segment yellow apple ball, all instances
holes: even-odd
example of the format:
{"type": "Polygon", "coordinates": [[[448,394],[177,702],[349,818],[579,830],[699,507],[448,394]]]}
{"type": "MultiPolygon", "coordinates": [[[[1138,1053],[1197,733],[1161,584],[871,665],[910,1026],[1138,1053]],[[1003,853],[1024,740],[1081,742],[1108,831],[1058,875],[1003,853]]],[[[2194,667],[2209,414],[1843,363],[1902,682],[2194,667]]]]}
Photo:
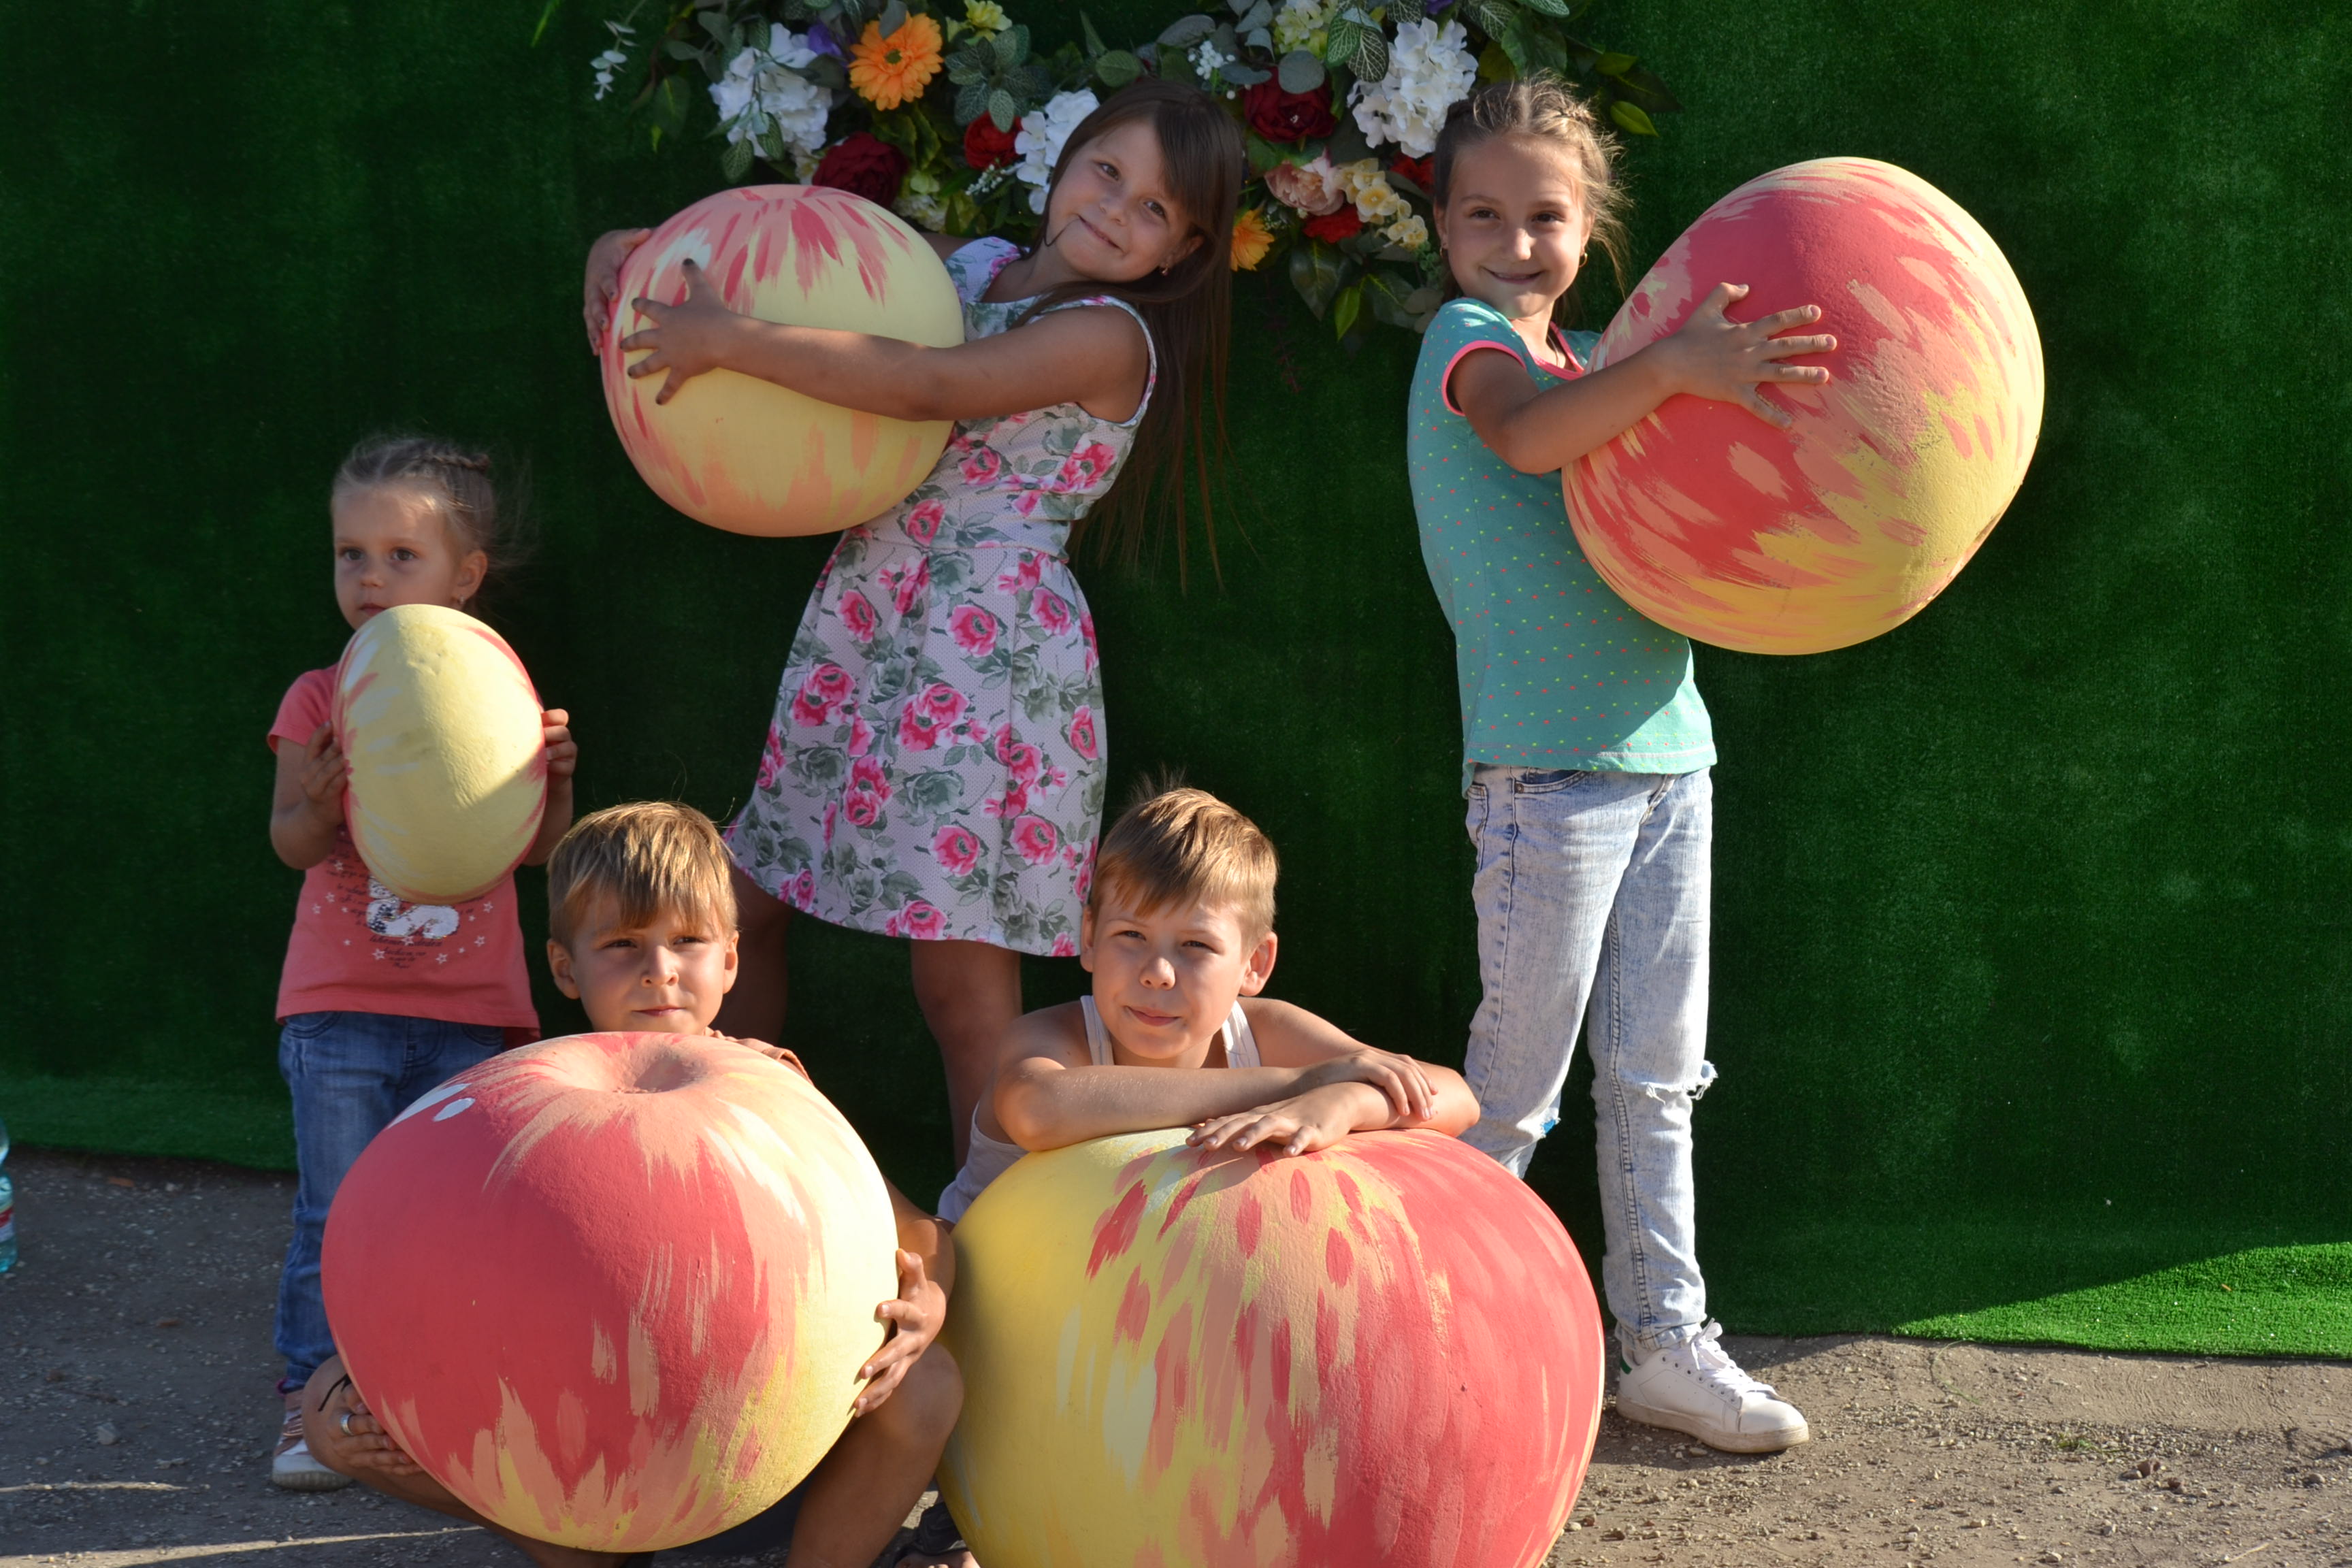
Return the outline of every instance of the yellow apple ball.
{"type": "Polygon", "coordinates": [[[685,297],[684,267],[692,260],[730,309],[767,321],[868,333],[943,349],[964,342],[962,308],[944,265],[919,233],[887,210],[849,192],[825,187],[764,185],[724,191],[692,205],[658,227],[623,264],[602,352],[603,385],[614,428],[643,479],[667,503],[699,521],[736,533],[793,537],[844,530],[887,510],[912,491],[937,462],[953,426],[949,420],[909,422],[837,406],[730,369],[713,370],[689,379],[666,405],[656,403],[666,375],[631,379],[625,370],[650,351],[623,352],[621,341],[651,323],[633,305],[639,297],[674,304],[685,297]]]}
{"type": "Polygon", "coordinates": [[[521,661],[497,631],[457,609],[413,604],[383,611],[363,624],[351,639],[334,675],[333,732],[350,767],[344,814],[358,852],[376,880],[412,903],[450,903],[485,893],[518,865],[537,836],[547,799],[541,705],[521,661]]]}

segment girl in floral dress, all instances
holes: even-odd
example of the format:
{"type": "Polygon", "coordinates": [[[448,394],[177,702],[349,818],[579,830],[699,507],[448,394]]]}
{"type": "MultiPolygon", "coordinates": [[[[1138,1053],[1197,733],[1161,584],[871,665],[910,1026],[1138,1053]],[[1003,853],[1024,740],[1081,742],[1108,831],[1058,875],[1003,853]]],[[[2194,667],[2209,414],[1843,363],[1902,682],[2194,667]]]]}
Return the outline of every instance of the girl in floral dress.
{"type": "MultiPolygon", "coordinates": [[[[1055,165],[1037,247],[933,237],[966,306],[967,342],[944,351],[859,333],[775,325],[730,311],[694,273],[682,303],[633,302],[643,327],[622,346],[652,350],[630,374],[667,375],[663,402],[688,377],[721,366],[891,418],[957,420],[951,442],[927,480],[898,508],[845,533],[820,577],[793,640],[752,796],[729,831],[743,907],[741,975],[719,1024],[736,1036],[780,1038],[785,1003],[785,937],[792,912],[911,941],[915,990],[947,1067],[958,1161],[1002,1036],[1022,1012],[1019,953],[1074,954],[1104,795],[1107,733],[1092,617],[1066,562],[1067,547],[1124,473],[1107,510],[1116,543],[1129,542],[1150,496],[1180,489],[1186,444],[1200,446],[1202,391],[1222,378],[1230,279],[1227,237],[1245,166],[1238,129],[1205,92],[1149,79],[1125,89],[1074,128],[1055,165]]],[[[592,320],[638,231],[605,236],[590,254],[587,293],[592,320]]]]}

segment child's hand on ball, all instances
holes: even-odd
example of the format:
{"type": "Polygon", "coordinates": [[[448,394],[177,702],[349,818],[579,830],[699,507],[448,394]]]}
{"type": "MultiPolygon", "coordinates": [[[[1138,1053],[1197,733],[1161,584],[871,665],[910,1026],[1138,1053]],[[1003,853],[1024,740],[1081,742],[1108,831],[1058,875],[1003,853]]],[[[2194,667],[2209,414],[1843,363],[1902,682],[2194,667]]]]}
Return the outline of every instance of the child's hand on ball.
{"type": "Polygon", "coordinates": [[[631,303],[641,317],[649,317],[655,324],[621,340],[623,351],[652,351],[626,369],[629,376],[637,379],[667,370],[667,377],[655,398],[656,405],[666,405],[688,379],[724,365],[727,344],[739,317],[709,284],[700,267],[689,259],[681,266],[686,292],[678,302],[669,305],[641,296],[631,303]]]}
{"type": "Polygon", "coordinates": [[[585,268],[583,313],[592,353],[601,351],[607,322],[611,320],[613,302],[617,294],[618,272],[626,257],[651,236],[650,228],[609,231],[592,245],[585,268]]]}
{"type": "Polygon", "coordinates": [[[1227,1149],[1241,1152],[1260,1148],[1277,1157],[1304,1154],[1328,1148],[1358,1128],[1358,1116],[1349,1102],[1352,1085],[1328,1085],[1251,1110],[1210,1119],[1197,1125],[1186,1141],[1191,1145],[1211,1151],[1227,1149]]]}
{"type": "Polygon", "coordinates": [[[878,1306],[875,1317],[890,1327],[891,1333],[879,1351],[859,1370],[858,1376],[867,1382],[852,1404],[852,1415],[862,1415],[884,1405],[938,1334],[944,1321],[947,1296],[928,1276],[920,1255],[901,1248],[896,1255],[900,1281],[899,1296],[878,1306]]]}
{"type": "Polygon", "coordinates": [[[355,1469],[374,1471],[387,1476],[409,1476],[422,1473],[422,1468],[397,1445],[374,1416],[352,1384],[344,1380],[330,1396],[322,1410],[313,1447],[326,1446],[320,1457],[331,1468],[347,1474],[355,1469]]]}
{"type": "Polygon", "coordinates": [[[568,728],[568,710],[549,710],[542,712],[543,742],[547,774],[551,779],[570,779],[576,772],[578,747],[568,728]]]}
{"type": "Polygon", "coordinates": [[[1367,1083],[1383,1096],[1395,1118],[1403,1124],[1418,1124],[1430,1119],[1435,1094],[1420,1062],[1407,1056],[1369,1047],[1325,1060],[1304,1071],[1298,1082],[1298,1091],[1344,1082],[1367,1083]]]}
{"type": "Polygon", "coordinates": [[[332,826],[341,825],[343,814],[343,796],[350,773],[349,763],[335,742],[331,727],[322,723],[306,743],[299,782],[313,814],[320,822],[332,826]]]}
{"type": "Polygon", "coordinates": [[[1794,416],[1762,395],[1759,383],[1821,384],[1831,380],[1826,367],[1789,365],[1778,362],[1789,357],[1834,351],[1838,340],[1828,334],[1780,338],[1776,334],[1817,321],[1822,313],[1818,306],[1808,305],[1777,312],[1746,323],[1729,321],[1726,309],[1748,295],[1748,285],[1718,283],[1679,331],[1642,352],[1664,357],[1675,390],[1711,400],[1738,404],[1778,429],[1791,427],[1794,416]]]}

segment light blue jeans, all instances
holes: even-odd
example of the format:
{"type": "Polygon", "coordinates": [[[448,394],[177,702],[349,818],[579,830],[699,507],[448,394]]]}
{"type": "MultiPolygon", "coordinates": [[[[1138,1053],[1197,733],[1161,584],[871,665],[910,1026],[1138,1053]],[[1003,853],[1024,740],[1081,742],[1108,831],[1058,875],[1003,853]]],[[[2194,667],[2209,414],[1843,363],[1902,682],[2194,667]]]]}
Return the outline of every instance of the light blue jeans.
{"type": "Polygon", "coordinates": [[[1644,1352],[1689,1340],[1706,1321],[1705,1286],[1696,1257],[1691,1106],[1716,1076],[1706,1058],[1711,886],[1712,788],[1708,771],[1665,775],[1478,765],[1469,790],[1467,826],[1477,855],[1474,886],[1484,996],[1472,1023],[1465,1075],[1484,1112],[1465,1140],[1524,1177],[1538,1141],[1555,1126],[1580,1023],[1593,1063],[1600,1189],[1604,1224],[1603,1289],[1622,1334],[1644,1352]]]}
{"type": "Polygon", "coordinates": [[[280,1392],[299,1390],[335,1349],[320,1291],[320,1246],[329,1208],[342,1179],[370,1141],[420,1095],[496,1054],[504,1042],[501,1027],[354,1012],[319,1012],[289,1016],[282,1028],[278,1063],[292,1097],[298,1162],[293,1233],[283,1265],[275,1323],[275,1346],[287,1363],[280,1392]]]}

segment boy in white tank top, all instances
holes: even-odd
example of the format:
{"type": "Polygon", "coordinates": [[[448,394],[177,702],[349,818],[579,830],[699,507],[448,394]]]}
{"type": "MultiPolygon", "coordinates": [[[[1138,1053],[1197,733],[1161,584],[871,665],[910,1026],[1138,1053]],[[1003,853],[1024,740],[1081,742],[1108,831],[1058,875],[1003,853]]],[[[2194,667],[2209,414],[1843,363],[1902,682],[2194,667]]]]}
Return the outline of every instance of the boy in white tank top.
{"type": "Polygon", "coordinates": [[[983,1188],[1023,1154],[1118,1133],[1190,1126],[1194,1145],[1295,1154],[1323,1149],[1353,1131],[1426,1127],[1457,1136],[1478,1120],[1478,1105],[1456,1072],[1364,1045],[1306,1009],[1260,996],[1275,966],[1275,851],[1262,832],[1239,812],[1200,789],[1169,788],[1132,805],[1103,838],[1082,913],[1080,960],[1094,978],[1091,996],[1024,1016],[1008,1035],[992,1088],[975,1109],[968,1162],[940,1198],[940,1215],[956,1221],[983,1188]]]}

